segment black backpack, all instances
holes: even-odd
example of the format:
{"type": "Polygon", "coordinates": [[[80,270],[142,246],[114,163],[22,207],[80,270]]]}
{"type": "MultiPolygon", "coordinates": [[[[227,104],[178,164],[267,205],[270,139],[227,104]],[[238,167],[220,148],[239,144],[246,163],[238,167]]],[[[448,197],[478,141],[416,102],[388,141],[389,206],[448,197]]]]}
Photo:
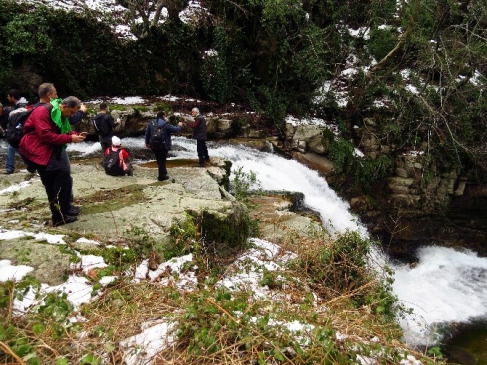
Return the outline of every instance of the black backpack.
{"type": "Polygon", "coordinates": [[[122,174],[123,174],[123,168],[121,164],[120,157],[121,149],[114,151],[110,146],[108,154],[104,156],[104,160],[103,163],[105,170],[106,174],[114,176],[118,176],[122,174]]]}
{"type": "MultiPolygon", "coordinates": [[[[6,140],[12,147],[17,148],[19,147],[20,141],[23,135],[23,128],[26,121],[32,112],[38,106],[26,106],[28,107],[23,107],[12,110],[9,115],[6,133],[6,140]]],[[[52,109],[51,104],[42,104],[50,113],[52,109]]]]}
{"type": "Polygon", "coordinates": [[[166,131],[168,123],[166,123],[162,126],[157,126],[156,120],[152,122],[152,123],[154,127],[153,133],[151,134],[150,145],[151,149],[154,150],[158,150],[167,149],[166,140],[166,136],[167,132],[166,131]]]}

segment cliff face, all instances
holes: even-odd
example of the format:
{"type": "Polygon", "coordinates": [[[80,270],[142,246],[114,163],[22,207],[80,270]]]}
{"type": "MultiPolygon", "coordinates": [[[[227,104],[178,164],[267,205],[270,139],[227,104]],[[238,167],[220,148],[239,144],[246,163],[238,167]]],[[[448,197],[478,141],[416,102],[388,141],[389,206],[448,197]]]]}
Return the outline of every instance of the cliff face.
{"type": "Polygon", "coordinates": [[[349,200],[352,208],[368,226],[371,233],[380,237],[384,243],[392,243],[389,247],[393,254],[406,255],[418,245],[432,242],[442,245],[453,245],[473,248],[482,255],[487,254],[485,243],[487,238],[487,187],[476,182],[466,173],[459,175],[455,169],[437,165],[425,164],[426,159],[423,153],[415,151],[398,154],[389,153],[396,147],[379,139],[380,127],[371,119],[365,119],[362,127],[354,129],[358,148],[364,155],[356,159],[368,157],[374,159],[383,154],[393,157],[393,162],[387,176],[373,183],[367,193],[360,189],[347,187],[345,176],[339,176],[327,158],[328,147],[326,127],[309,126],[287,127],[286,144],[293,152],[293,157],[311,167],[320,171],[342,196],[349,200]]]}

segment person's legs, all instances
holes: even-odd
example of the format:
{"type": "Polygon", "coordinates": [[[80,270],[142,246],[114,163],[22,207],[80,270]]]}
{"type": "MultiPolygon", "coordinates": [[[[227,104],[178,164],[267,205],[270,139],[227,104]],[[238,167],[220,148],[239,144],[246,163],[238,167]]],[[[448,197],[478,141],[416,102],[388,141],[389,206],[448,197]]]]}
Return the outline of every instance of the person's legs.
{"type": "Polygon", "coordinates": [[[200,166],[202,167],[204,166],[205,156],[205,144],[206,144],[204,140],[197,140],[197,148],[198,160],[198,165],[196,166],[200,166]]]}
{"type": "Polygon", "coordinates": [[[203,141],[203,146],[204,158],[206,162],[209,162],[210,160],[206,143],[206,141],[203,141]]]}
{"type": "Polygon", "coordinates": [[[168,153],[169,152],[165,149],[161,150],[158,150],[154,151],[158,165],[158,180],[160,181],[167,180],[167,175],[166,162],[168,153]]]}
{"type": "Polygon", "coordinates": [[[125,162],[127,168],[125,172],[128,176],[133,176],[133,167],[130,161],[126,159],[125,162]]]}
{"type": "MultiPolygon", "coordinates": [[[[73,182],[71,174],[69,157],[67,153],[66,149],[63,149],[61,157],[66,160],[65,161],[65,162],[69,168],[69,172],[71,179],[71,185],[73,185],[73,182]]],[[[73,208],[74,207],[73,202],[74,204],[74,196],[73,191],[71,191],[70,198],[70,204],[73,208]]],[[[78,207],[77,209],[79,209],[78,207]]]]}
{"type": "Polygon", "coordinates": [[[53,154],[49,161],[48,165],[38,167],[38,172],[46,191],[52,216],[53,225],[57,225],[74,221],[73,217],[69,216],[68,213],[70,209],[70,198],[72,187],[72,180],[69,173],[70,169],[65,160],[60,155],[53,154]]]}
{"type": "Polygon", "coordinates": [[[108,149],[111,145],[111,143],[104,142],[100,142],[102,151],[102,156],[104,156],[106,149],[108,149]]]}
{"type": "Polygon", "coordinates": [[[9,174],[14,172],[15,170],[15,154],[17,151],[17,149],[16,149],[9,144],[7,148],[6,159],[5,168],[6,166],[6,173],[9,174]]]}

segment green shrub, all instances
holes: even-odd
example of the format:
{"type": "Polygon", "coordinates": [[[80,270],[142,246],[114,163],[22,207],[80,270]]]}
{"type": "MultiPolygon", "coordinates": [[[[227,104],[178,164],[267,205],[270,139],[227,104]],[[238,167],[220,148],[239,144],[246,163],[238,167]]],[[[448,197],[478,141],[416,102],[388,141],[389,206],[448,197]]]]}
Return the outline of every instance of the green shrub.
{"type": "Polygon", "coordinates": [[[378,62],[383,59],[395,46],[398,40],[398,36],[396,31],[391,28],[381,28],[373,27],[370,32],[370,38],[367,45],[371,53],[378,62]]]}
{"type": "Polygon", "coordinates": [[[353,154],[354,150],[354,144],[342,138],[338,138],[331,143],[328,156],[333,162],[337,171],[347,173],[351,170],[354,163],[354,158],[353,154]]]}

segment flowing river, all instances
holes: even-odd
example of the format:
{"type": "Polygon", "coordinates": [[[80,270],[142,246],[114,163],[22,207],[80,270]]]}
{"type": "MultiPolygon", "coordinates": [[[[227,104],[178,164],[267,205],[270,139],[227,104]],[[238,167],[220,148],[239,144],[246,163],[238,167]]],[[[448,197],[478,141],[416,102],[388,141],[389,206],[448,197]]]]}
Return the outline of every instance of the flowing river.
{"type": "MultiPolygon", "coordinates": [[[[405,334],[404,341],[419,348],[440,345],[450,338],[451,327],[459,328],[457,336],[450,340],[450,348],[445,348],[452,354],[459,349],[469,348],[469,352],[466,360],[455,359],[462,364],[487,364],[487,343],[485,326],[487,315],[487,258],[478,257],[475,252],[435,246],[426,246],[419,249],[416,255],[418,259],[416,266],[412,267],[405,263],[395,262],[388,263],[395,271],[394,292],[405,306],[413,309],[413,313],[399,320],[405,334]],[[469,362],[470,351],[475,351],[475,347],[479,348],[475,362],[469,362]],[[471,338],[468,345],[463,343],[467,338],[471,338]]],[[[333,232],[342,232],[346,230],[357,230],[364,236],[368,232],[356,216],[350,213],[349,204],[340,198],[328,185],[325,179],[316,172],[293,160],[289,160],[274,154],[262,152],[239,145],[218,143],[208,143],[210,156],[222,157],[233,162],[232,171],[241,168],[245,172],[254,172],[263,190],[286,190],[304,193],[304,204],[320,214],[324,227],[333,232]]],[[[196,158],[196,141],[176,136],[173,140],[173,158],[196,158]]],[[[99,153],[99,144],[89,143],[70,145],[69,151],[77,151],[88,156],[94,152],[99,153]]],[[[126,138],[121,141],[130,150],[144,149],[143,138],[126,138]]]]}

